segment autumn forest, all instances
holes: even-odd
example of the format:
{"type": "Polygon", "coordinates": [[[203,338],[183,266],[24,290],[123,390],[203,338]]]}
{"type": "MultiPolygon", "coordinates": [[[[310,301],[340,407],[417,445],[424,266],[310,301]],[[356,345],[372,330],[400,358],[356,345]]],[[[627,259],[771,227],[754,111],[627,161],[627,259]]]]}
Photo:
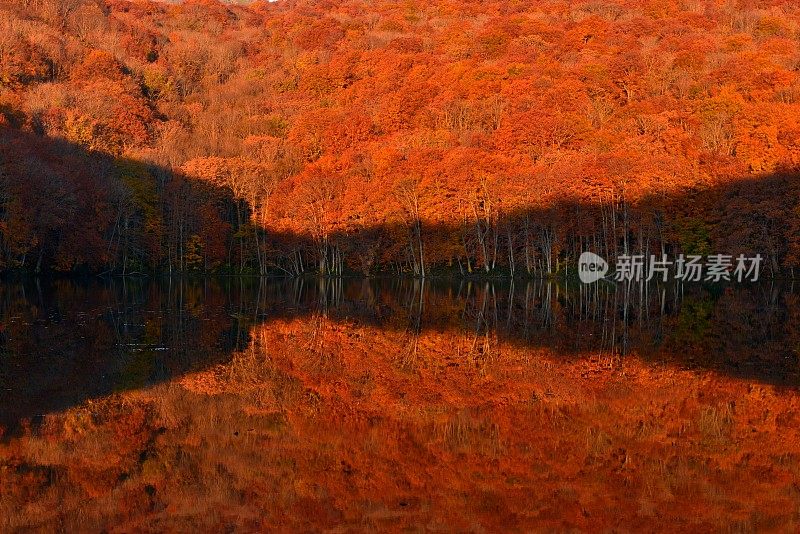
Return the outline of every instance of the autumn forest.
{"type": "Polygon", "coordinates": [[[800,0],[0,0],[0,532],[800,532],[800,250],[800,0]],[[648,278],[616,276],[632,257],[647,263],[648,278]],[[704,260],[705,277],[681,277],[685,256],[704,260]],[[722,257],[752,260],[749,271],[717,262],[722,257]]]}
{"type": "Polygon", "coordinates": [[[800,264],[800,47],[800,5],[774,0],[691,0],[391,2],[284,0],[237,5],[200,0],[179,3],[115,0],[0,0],[0,270],[25,272],[299,274],[466,274],[545,276],[571,268],[581,250],[591,249],[611,259],[626,252],[763,254],[768,276],[789,278],[800,264]]]}

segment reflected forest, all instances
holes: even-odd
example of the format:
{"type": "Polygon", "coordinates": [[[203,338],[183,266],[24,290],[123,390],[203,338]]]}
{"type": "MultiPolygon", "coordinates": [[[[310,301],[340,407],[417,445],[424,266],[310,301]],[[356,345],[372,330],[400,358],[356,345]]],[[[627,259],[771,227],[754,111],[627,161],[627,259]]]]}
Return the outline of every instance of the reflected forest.
{"type": "Polygon", "coordinates": [[[489,0],[480,2],[451,0],[0,0],[0,532],[795,532],[800,530],[800,200],[800,6],[784,0],[489,0]]]}

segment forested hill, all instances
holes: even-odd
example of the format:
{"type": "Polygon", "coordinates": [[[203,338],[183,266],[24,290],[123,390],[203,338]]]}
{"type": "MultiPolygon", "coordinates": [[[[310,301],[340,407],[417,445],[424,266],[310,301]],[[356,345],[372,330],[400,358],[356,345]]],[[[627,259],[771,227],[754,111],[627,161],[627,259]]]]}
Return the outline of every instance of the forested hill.
{"type": "Polygon", "coordinates": [[[420,274],[443,271],[541,274],[558,270],[588,247],[611,258],[623,251],[764,254],[772,275],[789,274],[800,261],[797,168],[800,163],[800,7],[795,2],[730,0],[542,1],[278,1],[235,6],[209,1],[170,3],[89,0],[0,0],[0,269],[40,271],[322,273],[391,271],[420,274]]]}

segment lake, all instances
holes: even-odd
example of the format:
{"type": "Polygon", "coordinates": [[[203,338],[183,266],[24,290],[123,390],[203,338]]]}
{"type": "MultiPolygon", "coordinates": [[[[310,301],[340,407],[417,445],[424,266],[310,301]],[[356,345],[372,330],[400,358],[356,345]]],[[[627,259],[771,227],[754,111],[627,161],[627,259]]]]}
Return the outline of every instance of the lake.
{"type": "Polygon", "coordinates": [[[395,279],[99,279],[7,281],[0,285],[0,530],[119,531],[543,531],[718,531],[793,530],[800,527],[800,298],[792,284],[650,286],[532,281],[498,282],[395,279]]]}

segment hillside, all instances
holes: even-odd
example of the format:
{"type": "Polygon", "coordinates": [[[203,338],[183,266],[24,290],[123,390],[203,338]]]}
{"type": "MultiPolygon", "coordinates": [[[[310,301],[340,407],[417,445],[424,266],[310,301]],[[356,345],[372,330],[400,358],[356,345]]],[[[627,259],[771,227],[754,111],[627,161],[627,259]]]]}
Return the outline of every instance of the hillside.
{"type": "Polygon", "coordinates": [[[82,271],[365,272],[385,270],[420,274],[433,271],[546,274],[562,267],[588,246],[611,258],[623,251],[762,253],[772,276],[791,275],[799,260],[796,168],[800,163],[800,6],[780,1],[667,1],[321,2],[284,0],[233,6],[210,1],[169,3],[88,0],[0,0],[0,269],[82,271]]]}

